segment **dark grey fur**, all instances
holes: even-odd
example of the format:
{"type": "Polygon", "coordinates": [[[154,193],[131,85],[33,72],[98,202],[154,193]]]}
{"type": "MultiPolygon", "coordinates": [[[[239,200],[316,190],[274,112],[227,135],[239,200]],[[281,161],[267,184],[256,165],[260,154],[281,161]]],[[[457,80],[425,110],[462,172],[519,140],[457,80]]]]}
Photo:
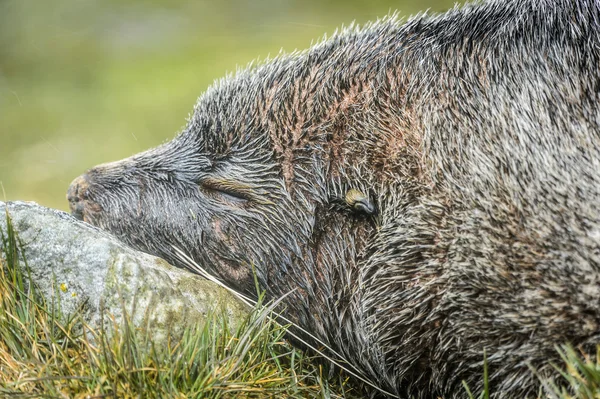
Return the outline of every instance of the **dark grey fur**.
{"type": "Polygon", "coordinates": [[[253,264],[260,283],[275,298],[297,288],[285,301],[289,317],[341,352],[355,367],[384,389],[421,398],[466,396],[460,382],[465,379],[473,390],[480,389],[485,349],[488,357],[491,389],[495,398],[533,397],[540,386],[529,365],[543,375],[553,372],[549,361],[561,363],[553,346],[569,342],[592,354],[600,340],[600,8],[599,0],[511,0],[468,6],[435,17],[420,16],[401,24],[390,18],[360,29],[349,28],[304,52],[282,56],[219,81],[200,98],[187,128],[174,141],[119,162],[98,166],[76,181],[69,191],[73,212],[91,223],[111,231],[132,245],[177,263],[170,246],[175,244],[236,289],[254,295],[253,264]],[[353,188],[376,206],[376,213],[355,211],[343,198],[353,188]]]}

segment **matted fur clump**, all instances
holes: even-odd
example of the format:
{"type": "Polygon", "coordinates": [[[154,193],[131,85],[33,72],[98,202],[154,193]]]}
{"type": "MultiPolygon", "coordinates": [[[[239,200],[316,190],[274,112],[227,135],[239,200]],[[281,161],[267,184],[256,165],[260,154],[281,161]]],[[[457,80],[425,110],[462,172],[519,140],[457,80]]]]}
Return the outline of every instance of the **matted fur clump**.
{"type": "MultiPolygon", "coordinates": [[[[68,193],[73,213],[88,222],[110,231],[131,245],[181,265],[172,247],[180,248],[226,284],[247,295],[256,295],[253,275],[271,299],[285,296],[286,316],[334,350],[356,372],[390,394],[423,398],[464,398],[463,379],[474,390],[480,388],[485,351],[494,398],[535,397],[540,385],[538,377],[553,374],[550,361],[560,362],[554,345],[570,343],[592,354],[600,340],[600,2],[589,0],[508,0],[461,7],[438,16],[420,16],[401,24],[391,17],[365,27],[347,29],[303,52],[282,56],[219,81],[200,98],[184,132],[166,144],[118,162],[97,166],[75,180],[68,193]]],[[[301,336],[319,347],[309,335],[301,336]]]]}

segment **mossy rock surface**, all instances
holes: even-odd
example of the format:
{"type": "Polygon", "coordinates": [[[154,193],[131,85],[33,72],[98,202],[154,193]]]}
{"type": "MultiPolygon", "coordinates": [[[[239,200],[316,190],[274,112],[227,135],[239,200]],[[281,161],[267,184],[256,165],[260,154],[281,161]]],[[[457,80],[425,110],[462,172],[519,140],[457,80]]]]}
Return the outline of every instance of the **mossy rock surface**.
{"type": "Polygon", "coordinates": [[[149,329],[155,342],[178,336],[186,325],[204,323],[209,315],[215,313],[227,318],[230,326],[235,326],[247,315],[248,309],[226,290],[189,272],[170,265],[162,259],[134,250],[107,233],[75,219],[66,213],[27,202],[0,202],[0,229],[5,235],[7,230],[5,214],[7,210],[22,246],[28,269],[27,273],[48,301],[60,310],[61,315],[68,316],[82,309],[86,320],[92,327],[99,328],[111,315],[118,323],[126,314],[136,327],[149,329]]]}

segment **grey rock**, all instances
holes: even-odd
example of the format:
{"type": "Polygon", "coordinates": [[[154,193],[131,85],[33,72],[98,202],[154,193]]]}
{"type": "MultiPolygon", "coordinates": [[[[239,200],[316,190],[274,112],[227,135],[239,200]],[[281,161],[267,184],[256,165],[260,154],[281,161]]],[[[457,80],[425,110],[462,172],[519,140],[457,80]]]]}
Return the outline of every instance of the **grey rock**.
{"type": "Polygon", "coordinates": [[[110,314],[120,323],[125,312],[137,327],[146,327],[152,331],[154,341],[158,342],[169,336],[178,336],[186,325],[205,322],[211,313],[227,317],[230,326],[236,326],[247,313],[247,308],[231,294],[215,284],[186,271],[170,265],[164,260],[132,249],[119,241],[108,233],[82,222],[63,212],[43,207],[31,202],[0,202],[0,230],[6,234],[6,209],[23,247],[23,254],[27,262],[31,278],[42,295],[52,304],[59,306],[63,315],[67,316],[81,308],[85,321],[97,329],[110,314]]]}

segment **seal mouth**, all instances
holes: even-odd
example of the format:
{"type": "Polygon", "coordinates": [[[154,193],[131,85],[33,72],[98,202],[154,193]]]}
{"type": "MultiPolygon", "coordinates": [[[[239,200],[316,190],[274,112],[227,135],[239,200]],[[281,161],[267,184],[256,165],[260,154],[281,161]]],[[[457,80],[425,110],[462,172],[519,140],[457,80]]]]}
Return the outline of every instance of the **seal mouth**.
{"type": "Polygon", "coordinates": [[[67,194],[67,199],[69,203],[69,207],[72,215],[77,219],[83,221],[85,220],[85,202],[88,198],[88,192],[89,182],[87,181],[87,177],[85,174],[80,176],[73,180],[68,189],[67,194]]]}

